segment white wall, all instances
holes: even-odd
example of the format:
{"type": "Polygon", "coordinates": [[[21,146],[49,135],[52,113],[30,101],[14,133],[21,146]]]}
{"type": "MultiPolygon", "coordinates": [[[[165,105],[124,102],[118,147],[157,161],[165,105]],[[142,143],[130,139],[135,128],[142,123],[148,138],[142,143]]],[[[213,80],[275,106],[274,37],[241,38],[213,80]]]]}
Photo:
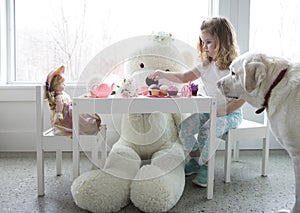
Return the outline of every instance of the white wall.
{"type": "Polygon", "coordinates": [[[241,53],[243,53],[249,50],[249,34],[250,4],[250,0],[242,0],[244,1],[236,0],[213,0],[214,3],[216,8],[212,11],[212,15],[218,15],[223,16],[228,18],[234,26],[236,31],[237,38],[241,53]]]}
{"type": "Polygon", "coordinates": [[[0,130],[0,151],[30,150],[34,150],[34,140],[35,118],[34,91],[33,87],[28,87],[1,87],[0,90],[0,130]]]}

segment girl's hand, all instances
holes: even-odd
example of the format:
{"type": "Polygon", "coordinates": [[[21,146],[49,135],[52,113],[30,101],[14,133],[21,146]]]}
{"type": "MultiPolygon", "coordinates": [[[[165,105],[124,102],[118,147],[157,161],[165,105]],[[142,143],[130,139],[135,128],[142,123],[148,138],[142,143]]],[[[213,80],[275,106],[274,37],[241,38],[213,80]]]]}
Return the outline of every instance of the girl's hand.
{"type": "Polygon", "coordinates": [[[160,70],[156,70],[154,73],[149,75],[148,78],[152,79],[156,81],[160,79],[164,78],[164,72],[160,70]]]}

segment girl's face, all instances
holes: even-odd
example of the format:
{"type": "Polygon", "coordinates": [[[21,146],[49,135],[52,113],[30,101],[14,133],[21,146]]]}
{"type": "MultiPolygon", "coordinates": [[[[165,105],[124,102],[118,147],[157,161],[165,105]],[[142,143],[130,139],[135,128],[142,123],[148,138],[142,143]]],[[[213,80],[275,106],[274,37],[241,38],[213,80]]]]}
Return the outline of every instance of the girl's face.
{"type": "Polygon", "coordinates": [[[203,31],[201,31],[200,36],[202,43],[204,51],[206,52],[208,56],[214,59],[214,51],[216,47],[216,42],[214,38],[210,33],[203,31]]]}

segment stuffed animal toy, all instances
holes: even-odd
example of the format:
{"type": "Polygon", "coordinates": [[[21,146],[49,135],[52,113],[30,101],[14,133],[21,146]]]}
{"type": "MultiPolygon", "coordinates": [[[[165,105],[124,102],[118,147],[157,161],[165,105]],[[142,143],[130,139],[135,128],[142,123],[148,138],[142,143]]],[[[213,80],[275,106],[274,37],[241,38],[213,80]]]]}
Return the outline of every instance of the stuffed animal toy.
{"type": "MultiPolygon", "coordinates": [[[[64,91],[65,87],[64,84],[65,80],[64,73],[64,65],[55,70],[50,72],[47,77],[46,84],[46,97],[47,97],[51,113],[50,117],[52,125],[54,129],[54,134],[59,135],[63,135],[67,136],[72,137],[72,101],[69,95],[64,91]]],[[[99,115],[95,114],[81,114],[79,120],[80,118],[80,134],[94,135],[98,133],[101,123],[101,119],[99,115]]]]}
{"type": "MultiPolygon", "coordinates": [[[[94,212],[116,212],[130,203],[130,201],[140,210],[146,212],[165,212],[174,207],[181,197],[184,189],[185,183],[184,165],[185,155],[181,142],[178,136],[178,126],[184,115],[180,114],[170,114],[155,112],[154,113],[136,114],[127,114],[123,115],[121,123],[120,136],[119,140],[114,144],[102,169],[94,170],[84,173],[75,179],[71,187],[72,196],[75,202],[79,207],[94,212]]],[[[140,49],[132,55],[126,61],[124,67],[124,71],[128,78],[118,91],[117,95],[125,98],[137,96],[141,93],[142,89],[146,87],[146,77],[151,72],[157,69],[169,70],[173,72],[179,72],[184,71],[188,65],[185,55],[174,44],[173,38],[167,34],[163,40],[156,36],[151,35],[140,49]]],[[[168,82],[160,82],[164,84],[168,84],[168,82]]]]}

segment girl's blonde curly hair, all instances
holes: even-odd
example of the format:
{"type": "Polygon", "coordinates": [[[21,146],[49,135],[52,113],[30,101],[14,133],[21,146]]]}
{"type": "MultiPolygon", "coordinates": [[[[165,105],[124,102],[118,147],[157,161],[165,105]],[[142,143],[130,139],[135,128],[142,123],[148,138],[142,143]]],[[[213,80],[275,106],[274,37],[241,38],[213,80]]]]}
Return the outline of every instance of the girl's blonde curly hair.
{"type": "Polygon", "coordinates": [[[234,59],[239,55],[239,48],[237,44],[235,32],[233,25],[224,17],[212,17],[203,21],[200,28],[201,32],[205,32],[209,33],[215,38],[216,46],[214,54],[214,58],[208,56],[204,50],[203,43],[199,36],[199,41],[197,47],[200,54],[200,59],[201,57],[204,67],[214,60],[216,65],[220,70],[224,70],[229,69],[229,66],[234,59]]]}
{"type": "Polygon", "coordinates": [[[56,74],[52,79],[49,85],[49,87],[47,91],[46,92],[46,96],[48,100],[49,106],[51,110],[55,110],[56,106],[56,97],[58,94],[56,93],[59,86],[64,83],[65,79],[63,75],[59,74],[56,74]]]}

